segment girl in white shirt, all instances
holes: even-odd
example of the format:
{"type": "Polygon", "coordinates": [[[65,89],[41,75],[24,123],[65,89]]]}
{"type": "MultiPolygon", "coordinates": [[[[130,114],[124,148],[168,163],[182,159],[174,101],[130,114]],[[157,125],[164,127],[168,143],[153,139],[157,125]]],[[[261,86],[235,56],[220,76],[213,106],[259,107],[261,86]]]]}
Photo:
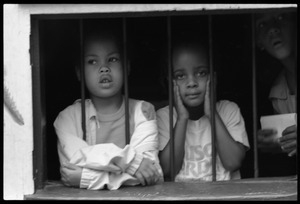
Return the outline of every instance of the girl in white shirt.
{"type": "Polygon", "coordinates": [[[114,34],[109,32],[105,32],[103,27],[100,28],[101,32],[96,32],[86,35],[84,43],[84,69],[86,86],[89,92],[90,98],[84,101],[86,110],[86,142],[83,138],[83,132],[81,128],[81,105],[82,101],[78,100],[61,112],[55,120],[54,125],[58,138],[58,151],[61,167],[61,177],[62,181],[65,185],[96,190],[106,188],[113,190],[117,189],[122,185],[152,185],[163,179],[162,172],[158,158],[158,143],[156,118],[154,107],[148,102],[129,99],[130,137],[130,143],[126,145],[125,138],[125,118],[124,99],[122,95],[123,77],[122,55],[121,54],[122,49],[119,42],[114,34]]]}
{"type": "MultiPolygon", "coordinates": [[[[189,37],[190,40],[184,39],[184,41],[174,45],[172,54],[173,76],[175,108],[173,110],[174,143],[175,173],[175,181],[193,182],[212,181],[211,131],[210,118],[212,114],[210,110],[209,81],[209,71],[207,55],[207,51],[202,44],[194,41],[189,37]]],[[[216,123],[216,139],[217,161],[216,166],[217,180],[227,180],[240,178],[239,169],[245,156],[245,153],[249,146],[248,140],[243,119],[238,107],[235,103],[228,101],[219,101],[216,105],[216,111],[215,115],[216,123]]],[[[169,105],[157,111],[157,119],[158,123],[160,151],[159,155],[164,174],[166,177],[170,176],[170,162],[169,121],[169,105]]]]}

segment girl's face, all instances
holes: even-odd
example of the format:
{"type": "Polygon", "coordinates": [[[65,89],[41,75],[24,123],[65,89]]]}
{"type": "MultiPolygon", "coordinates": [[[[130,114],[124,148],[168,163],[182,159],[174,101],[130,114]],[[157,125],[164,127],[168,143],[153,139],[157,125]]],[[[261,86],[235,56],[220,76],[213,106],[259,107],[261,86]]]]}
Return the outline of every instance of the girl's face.
{"type": "Polygon", "coordinates": [[[189,107],[196,107],[203,104],[206,90],[206,83],[209,77],[208,66],[207,58],[204,51],[188,48],[178,48],[173,54],[173,76],[175,81],[179,88],[180,94],[184,104],[189,107]]]}
{"type": "Polygon", "coordinates": [[[277,13],[272,13],[258,14],[256,21],[256,26],[258,39],[258,43],[264,48],[265,48],[268,53],[274,57],[280,60],[286,59],[288,57],[292,54],[295,45],[295,41],[296,33],[295,26],[291,18],[291,14],[285,13],[275,12],[277,13]]]}
{"type": "Polygon", "coordinates": [[[110,97],[115,95],[121,93],[121,90],[123,82],[123,71],[120,51],[114,41],[107,39],[91,39],[86,42],[84,53],[85,57],[84,61],[85,71],[85,78],[87,87],[91,95],[95,97],[104,98],[110,97]]]}

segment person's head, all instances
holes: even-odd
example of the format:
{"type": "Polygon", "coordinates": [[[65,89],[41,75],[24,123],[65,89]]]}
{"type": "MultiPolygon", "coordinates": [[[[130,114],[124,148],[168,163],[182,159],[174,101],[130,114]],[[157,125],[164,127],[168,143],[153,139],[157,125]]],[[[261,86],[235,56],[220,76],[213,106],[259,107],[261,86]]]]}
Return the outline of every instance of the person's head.
{"type": "Polygon", "coordinates": [[[172,53],[173,78],[175,82],[178,86],[180,91],[181,97],[185,106],[193,108],[193,107],[197,107],[203,104],[206,90],[206,84],[209,77],[208,57],[206,47],[204,44],[198,41],[190,40],[186,40],[183,42],[175,43],[172,53]]]}
{"type": "Polygon", "coordinates": [[[258,13],[255,18],[256,22],[257,43],[260,48],[267,51],[270,55],[279,60],[284,60],[293,55],[295,50],[296,42],[296,26],[294,14],[290,13],[276,12],[269,12],[267,13],[258,13]]]}
{"type": "Polygon", "coordinates": [[[91,97],[106,98],[114,96],[121,93],[123,82],[122,50],[122,47],[119,38],[113,33],[109,31],[96,31],[91,33],[87,33],[84,37],[84,66],[85,80],[86,86],[91,96],[91,97]]]}

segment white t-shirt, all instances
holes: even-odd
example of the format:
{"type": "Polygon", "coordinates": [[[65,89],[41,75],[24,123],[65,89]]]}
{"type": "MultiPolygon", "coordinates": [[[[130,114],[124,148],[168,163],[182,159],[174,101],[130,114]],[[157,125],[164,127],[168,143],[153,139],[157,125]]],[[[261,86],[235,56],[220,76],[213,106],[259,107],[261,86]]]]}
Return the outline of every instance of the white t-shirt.
{"type": "MultiPolygon", "coordinates": [[[[175,181],[180,182],[191,182],[212,181],[212,168],[211,129],[210,120],[205,115],[198,120],[194,121],[192,120],[188,120],[185,144],[185,152],[183,164],[181,170],[175,177],[175,181]]],[[[237,105],[233,102],[223,100],[216,103],[216,109],[232,137],[236,141],[241,143],[249,149],[249,144],[247,134],[245,128],[244,120],[237,105]]],[[[159,136],[159,150],[163,150],[169,140],[169,106],[167,106],[157,111],[157,117],[159,136]]],[[[217,154],[216,165],[216,180],[222,180],[239,179],[240,175],[239,170],[232,172],[225,169],[222,164],[218,155],[217,154]]],[[[175,125],[177,117],[176,109],[173,107],[173,128],[175,125]]]]}

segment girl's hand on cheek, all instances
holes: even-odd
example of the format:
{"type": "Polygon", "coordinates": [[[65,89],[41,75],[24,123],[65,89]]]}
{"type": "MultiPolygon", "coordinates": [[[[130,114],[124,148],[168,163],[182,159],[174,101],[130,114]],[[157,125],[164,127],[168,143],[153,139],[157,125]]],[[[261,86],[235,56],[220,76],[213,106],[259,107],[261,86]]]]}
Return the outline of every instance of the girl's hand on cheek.
{"type": "Polygon", "coordinates": [[[175,107],[178,114],[178,118],[187,119],[189,118],[189,114],[187,110],[183,104],[183,102],[181,98],[179,89],[178,85],[177,85],[175,80],[173,80],[174,88],[174,93],[175,107]]]}
{"type": "Polygon", "coordinates": [[[205,115],[209,117],[209,119],[211,114],[210,111],[210,79],[209,77],[206,83],[206,89],[204,101],[204,111],[205,115]]]}

